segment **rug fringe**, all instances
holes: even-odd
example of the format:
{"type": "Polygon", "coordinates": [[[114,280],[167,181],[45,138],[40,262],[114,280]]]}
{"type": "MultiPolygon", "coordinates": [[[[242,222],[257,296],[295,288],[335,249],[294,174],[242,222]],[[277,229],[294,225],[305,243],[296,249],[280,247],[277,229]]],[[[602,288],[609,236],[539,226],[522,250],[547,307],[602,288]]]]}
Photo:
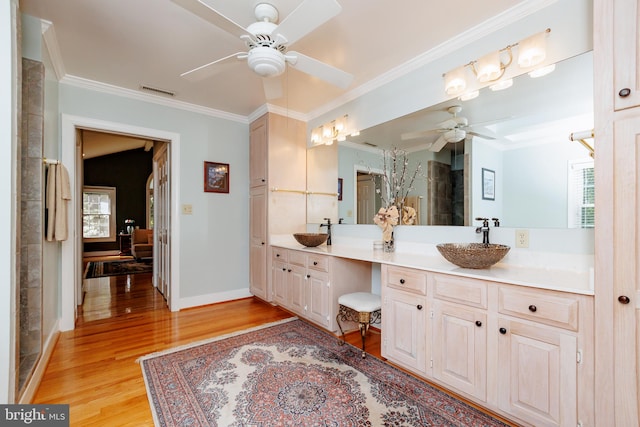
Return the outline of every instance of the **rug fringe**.
{"type": "Polygon", "coordinates": [[[235,336],[240,335],[254,331],[267,328],[296,320],[299,318],[294,316],[289,318],[256,326],[251,328],[245,329],[214,337],[201,340],[180,346],[148,354],[140,357],[136,359],[136,363],[140,363],[145,360],[187,349],[205,344],[222,340],[235,336]]]}

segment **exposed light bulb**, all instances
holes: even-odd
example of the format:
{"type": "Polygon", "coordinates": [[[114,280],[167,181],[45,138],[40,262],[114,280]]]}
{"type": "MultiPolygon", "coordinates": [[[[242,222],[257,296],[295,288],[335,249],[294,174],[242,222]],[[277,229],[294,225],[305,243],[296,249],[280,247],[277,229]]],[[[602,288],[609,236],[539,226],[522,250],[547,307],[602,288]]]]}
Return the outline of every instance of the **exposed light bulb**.
{"type": "Polygon", "coordinates": [[[495,84],[490,86],[491,91],[497,91],[506,89],[512,86],[513,84],[513,80],[511,79],[505,79],[507,80],[502,80],[495,84]]]}
{"type": "Polygon", "coordinates": [[[555,64],[551,64],[546,66],[545,66],[532,71],[527,74],[531,77],[536,78],[541,77],[546,75],[549,74],[555,70],[555,64]]]}
{"type": "Polygon", "coordinates": [[[475,98],[479,96],[479,91],[477,90],[473,91],[471,91],[464,94],[458,97],[459,100],[463,101],[467,101],[475,98]]]}

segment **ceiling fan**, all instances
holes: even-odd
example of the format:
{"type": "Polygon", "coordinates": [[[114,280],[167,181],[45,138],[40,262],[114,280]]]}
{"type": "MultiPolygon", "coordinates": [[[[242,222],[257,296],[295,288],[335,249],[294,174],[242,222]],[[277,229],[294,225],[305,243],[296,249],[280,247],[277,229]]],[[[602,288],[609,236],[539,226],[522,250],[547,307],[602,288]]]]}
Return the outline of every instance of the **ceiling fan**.
{"type": "Polygon", "coordinates": [[[218,72],[223,64],[240,59],[246,59],[250,69],[263,78],[263,84],[267,100],[282,97],[282,86],[280,80],[275,78],[284,72],[287,65],[339,87],[345,89],[350,85],[353,79],[352,75],[332,66],[295,51],[288,51],[288,47],[339,13],[342,9],[337,0],[305,0],[278,24],[278,10],[271,4],[263,2],[256,5],[254,9],[256,21],[245,28],[226,17],[201,0],[171,0],[175,3],[243,41],[247,50],[229,55],[181,74],[181,76],[193,81],[201,80],[218,72]]]}
{"type": "Polygon", "coordinates": [[[451,118],[439,123],[435,129],[401,134],[401,139],[404,140],[423,138],[433,133],[443,133],[429,148],[430,151],[438,152],[448,143],[454,143],[459,142],[465,139],[467,135],[473,135],[484,139],[495,140],[493,136],[484,135],[470,130],[470,126],[466,117],[458,116],[462,109],[459,105],[448,107],[447,111],[453,116],[451,118]]]}

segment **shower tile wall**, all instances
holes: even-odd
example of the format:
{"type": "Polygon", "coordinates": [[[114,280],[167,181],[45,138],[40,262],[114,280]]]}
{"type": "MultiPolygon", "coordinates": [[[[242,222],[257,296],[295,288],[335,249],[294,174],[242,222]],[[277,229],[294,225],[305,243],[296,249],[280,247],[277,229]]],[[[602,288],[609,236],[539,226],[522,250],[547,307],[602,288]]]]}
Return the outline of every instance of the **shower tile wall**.
{"type": "Polygon", "coordinates": [[[42,162],[43,154],[44,68],[43,63],[22,58],[22,113],[21,117],[22,133],[20,152],[21,157],[18,188],[20,189],[20,220],[18,242],[20,248],[19,289],[19,325],[18,396],[29,377],[42,351],[42,249],[44,232],[43,227],[43,211],[44,168],[42,162]]]}
{"type": "Polygon", "coordinates": [[[435,161],[428,161],[428,174],[427,197],[428,200],[427,225],[452,225],[452,190],[451,169],[450,165],[435,161]]]}

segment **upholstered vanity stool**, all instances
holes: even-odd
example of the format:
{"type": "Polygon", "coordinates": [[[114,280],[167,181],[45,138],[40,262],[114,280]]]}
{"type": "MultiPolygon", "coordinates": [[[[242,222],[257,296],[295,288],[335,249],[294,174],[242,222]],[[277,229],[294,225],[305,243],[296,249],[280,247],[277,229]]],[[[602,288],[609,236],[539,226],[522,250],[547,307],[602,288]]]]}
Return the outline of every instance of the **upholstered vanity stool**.
{"type": "Polygon", "coordinates": [[[344,344],[344,332],[340,322],[349,321],[358,322],[362,340],[362,358],[366,358],[365,345],[365,338],[370,324],[377,323],[381,317],[381,296],[361,291],[340,296],[338,300],[339,309],[336,320],[340,330],[342,338],[339,345],[344,344]]]}

